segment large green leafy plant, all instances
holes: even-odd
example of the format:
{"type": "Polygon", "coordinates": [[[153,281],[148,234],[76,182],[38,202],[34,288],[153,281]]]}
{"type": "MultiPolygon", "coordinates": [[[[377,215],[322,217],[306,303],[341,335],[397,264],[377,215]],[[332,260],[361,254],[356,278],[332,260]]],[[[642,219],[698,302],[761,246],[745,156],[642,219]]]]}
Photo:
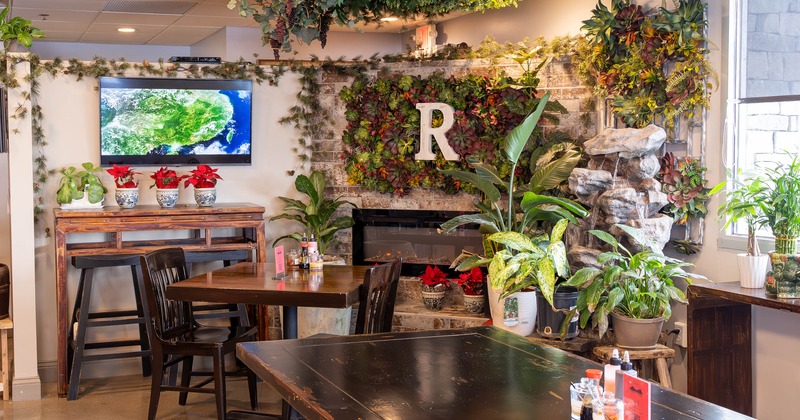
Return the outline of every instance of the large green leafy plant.
{"type": "Polygon", "coordinates": [[[334,236],[337,231],[352,227],[354,223],[353,217],[345,216],[333,218],[334,214],[339,207],[346,204],[355,205],[338,197],[332,199],[325,196],[326,179],[322,171],[313,171],[309,177],[301,173],[295,180],[295,187],[297,191],[308,196],[309,200],[306,204],[299,200],[281,196],[277,197],[284,202],[284,213],[272,217],[270,221],[282,219],[293,220],[303,225],[305,229],[305,233],[294,233],[277,238],[273,245],[281,240],[289,238],[300,242],[304,235],[314,235],[317,240],[320,254],[324,254],[329,247],[336,243],[334,236]]]}
{"type": "MultiPolygon", "coordinates": [[[[674,285],[673,279],[681,278],[689,281],[689,274],[682,268],[693,265],[667,256],[648,244],[638,230],[627,225],[617,224],[616,226],[644,245],[642,251],[634,254],[627,249],[612,235],[604,231],[594,230],[589,232],[612,248],[598,256],[598,262],[603,268],[586,267],[577,271],[564,285],[579,288],[579,295],[574,312],[580,315],[580,327],[585,328],[590,320],[602,339],[608,328],[608,316],[613,312],[632,318],[649,319],[663,317],[668,319],[671,315],[671,301],[686,302],[684,293],[674,285]]],[[[573,317],[568,314],[567,321],[573,317]]],[[[703,276],[691,275],[698,278],[703,276]]]]}
{"type": "Polygon", "coordinates": [[[544,96],[530,115],[506,137],[503,152],[512,168],[505,178],[497,168],[489,163],[477,162],[470,163],[475,172],[448,170],[442,172],[463,182],[474,185],[483,195],[483,200],[475,200],[475,206],[481,213],[458,216],[442,224],[439,233],[446,233],[464,224],[479,224],[481,232],[487,236],[484,245],[484,255],[464,253],[453,263],[459,271],[464,271],[489,264],[489,279],[492,287],[501,289],[501,298],[530,286],[538,286],[547,300],[551,302],[557,278],[569,275],[565,246],[561,239],[568,221],[577,222],[576,216],[584,217],[589,214],[578,204],[568,199],[543,195],[539,193],[556,186],[565,180],[580,158],[580,154],[575,151],[570,151],[535,170],[527,183],[517,182],[515,178],[518,162],[530,139],[549,99],[549,91],[544,96]],[[551,231],[545,234],[539,222],[556,222],[551,231]]]}
{"type": "Polygon", "coordinates": [[[7,19],[11,7],[6,7],[0,14],[0,38],[3,42],[3,50],[7,51],[11,43],[15,41],[27,48],[30,48],[34,39],[45,37],[45,34],[39,29],[32,26],[32,21],[19,16],[17,16],[7,19]]]}
{"type": "Polygon", "coordinates": [[[754,197],[763,206],[766,223],[770,227],[775,238],[775,252],[781,254],[794,254],[796,250],[796,241],[800,233],[800,156],[787,153],[789,159],[788,163],[778,163],[772,168],[764,168],[764,188],[754,197]]]}
{"type": "Polygon", "coordinates": [[[761,177],[753,174],[745,175],[740,172],[737,178],[731,180],[731,189],[727,192],[724,203],[718,209],[718,215],[725,220],[722,230],[728,229],[731,225],[744,220],[747,226],[747,254],[751,256],[759,256],[761,253],[756,235],[757,230],[767,223],[766,214],[769,210],[763,197],[767,187],[761,177]]]}
{"type": "Polygon", "coordinates": [[[402,19],[424,17],[433,18],[457,11],[483,11],[489,9],[496,9],[517,4],[517,0],[433,0],[332,0],[314,1],[292,0],[230,0],[228,4],[229,9],[238,8],[241,16],[252,16],[255,21],[259,23],[262,31],[262,40],[265,45],[269,43],[278,56],[277,50],[291,51],[291,34],[307,45],[318,39],[324,49],[327,42],[327,35],[332,23],[350,28],[360,23],[379,23],[383,17],[394,17],[402,19]]]}
{"type": "Polygon", "coordinates": [[[612,111],[630,127],[643,127],[653,122],[655,117],[663,115],[665,126],[672,126],[675,117],[693,117],[698,109],[708,107],[712,83],[711,79],[716,79],[716,73],[707,58],[705,32],[707,25],[704,14],[705,4],[702,0],[678,0],[674,11],[662,7],[648,11],[628,0],[612,0],[610,9],[599,1],[592,13],[592,17],[584,22],[583,29],[587,36],[587,41],[575,56],[581,75],[586,83],[594,87],[595,93],[603,97],[612,96],[612,111]]]}

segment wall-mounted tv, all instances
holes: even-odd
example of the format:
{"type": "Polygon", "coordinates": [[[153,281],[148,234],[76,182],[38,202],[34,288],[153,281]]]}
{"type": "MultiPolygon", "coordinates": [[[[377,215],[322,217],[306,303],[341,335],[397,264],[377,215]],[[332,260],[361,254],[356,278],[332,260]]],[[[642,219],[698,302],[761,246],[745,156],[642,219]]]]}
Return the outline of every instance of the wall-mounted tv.
{"type": "Polygon", "coordinates": [[[100,98],[100,165],[124,164],[129,165],[149,165],[240,164],[251,164],[252,80],[123,78],[113,77],[101,77],[99,82],[100,98]]]}

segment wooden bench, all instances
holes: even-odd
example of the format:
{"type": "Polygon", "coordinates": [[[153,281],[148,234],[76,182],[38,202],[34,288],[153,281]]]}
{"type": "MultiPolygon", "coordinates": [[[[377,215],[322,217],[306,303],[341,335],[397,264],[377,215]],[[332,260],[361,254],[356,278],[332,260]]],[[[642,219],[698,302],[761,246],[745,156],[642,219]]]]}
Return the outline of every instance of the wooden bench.
{"type": "MultiPolygon", "coordinates": [[[[669,347],[659,344],[653,349],[643,350],[634,350],[617,347],[621,356],[624,351],[629,351],[630,361],[643,360],[654,360],[659,382],[663,386],[667,388],[672,388],[670,375],[666,358],[672,358],[675,354],[675,350],[669,347]]],[[[598,358],[601,363],[607,363],[611,356],[612,352],[615,347],[609,346],[600,346],[593,349],[594,356],[598,358]]]]}

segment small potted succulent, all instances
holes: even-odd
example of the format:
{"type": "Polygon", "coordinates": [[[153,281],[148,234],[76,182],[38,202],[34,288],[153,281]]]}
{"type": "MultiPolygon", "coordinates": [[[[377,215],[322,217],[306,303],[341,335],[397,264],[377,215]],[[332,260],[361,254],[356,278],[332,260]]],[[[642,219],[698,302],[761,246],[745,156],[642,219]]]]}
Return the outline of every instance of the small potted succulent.
{"type": "Polygon", "coordinates": [[[178,189],[180,181],[188,177],[188,175],[177,175],[176,171],[169,169],[166,167],[162,167],[150,176],[154,180],[154,184],[149,188],[156,187],[156,198],[158,203],[161,207],[168,208],[174,207],[177,202],[179,193],[178,189]]]}
{"type": "Polygon", "coordinates": [[[198,206],[211,206],[215,203],[217,196],[215,187],[218,180],[223,179],[216,173],[218,169],[213,169],[208,165],[200,164],[196,169],[192,170],[185,182],[184,186],[186,189],[190,185],[194,185],[194,197],[198,206]]]}
{"type": "Polygon", "coordinates": [[[481,313],[484,309],[484,272],[478,267],[474,267],[470,271],[459,274],[458,284],[462,289],[464,293],[464,305],[467,312],[472,313],[481,313]]]}
{"type": "Polygon", "coordinates": [[[446,278],[446,274],[437,267],[427,266],[425,272],[420,276],[423,301],[427,309],[436,311],[440,310],[445,296],[445,292],[450,286],[450,281],[446,278]]]}
{"type": "Polygon", "coordinates": [[[114,178],[115,188],[115,199],[118,205],[122,208],[133,208],[138,204],[139,196],[138,186],[139,181],[134,178],[134,175],[142,173],[133,170],[128,166],[120,166],[115,165],[105,171],[114,178]]]}
{"type": "Polygon", "coordinates": [[[96,167],[90,162],[85,162],[82,164],[83,170],[79,170],[72,166],[64,168],[60,171],[62,175],[56,195],[57,201],[61,206],[62,209],[68,209],[91,208],[102,207],[102,202],[107,189],[103,185],[97,173],[101,171],[101,167],[96,167]]]}

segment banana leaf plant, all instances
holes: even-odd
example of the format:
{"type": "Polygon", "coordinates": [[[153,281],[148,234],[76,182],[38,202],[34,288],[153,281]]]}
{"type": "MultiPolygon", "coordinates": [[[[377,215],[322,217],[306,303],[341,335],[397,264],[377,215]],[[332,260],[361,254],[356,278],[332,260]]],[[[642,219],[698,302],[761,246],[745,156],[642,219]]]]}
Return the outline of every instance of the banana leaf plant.
{"type": "Polygon", "coordinates": [[[489,265],[489,279],[492,287],[501,289],[501,298],[527,287],[538,286],[547,300],[551,303],[557,275],[564,278],[568,275],[565,248],[561,238],[568,222],[578,223],[577,218],[587,216],[588,212],[577,203],[568,199],[539,194],[556,186],[568,177],[580,158],[580,153],[570,149],[560,157],[544,164],[540,158],[533,162],[537,167],[528,182],[517,188],[525,192],[519,197],[514,176],[519,159],[538,123],[550,96],[548,91],[530,115],[507,135],[503,150],[512,166],[508,180],[501,178],[497,169],[489,164],[478,162],[469,163],[475,172],[447,170],[441,172],[463,182],[471,183],[483,193],[483,199],[473,202],[480,213],[458,216],[442,224],[438,233],[446,233],[466,224],[478,224],[484,236],[484,256],[464,251],[453,263],[453,267],[460,271],[466,271],[478,266],[489,265]],[[550,234],[541,234],[540,222],[556,223],[550,234]]]}
{"type": "Polygon", "coordinates": [[[332,199],[324,197],[326,184],[325,175],[320,171],[313,171],[309,177],[301,173],[295,180],[295,187],[297,191],[308,196],[309,200],[307,204],[299,200],[281,196],[277,197],[284,202],[284,213],[272,217],[270,221],[282,219],[294,220],[304,226],[306,232],[288,234],[278,238],[273,242],[273,246],[283,239],[292,239],[300,243],[305,233],[309,236],[313,234],[317,241],[320,254],[325,254],[326,250],[337,242],[334,238],[335,233],[340,230],[353,227],[354,221],[351,216],[343,216],[333,219],[333,215],[340,206],[347,204],[357,207],[353,203],[343,200],[339,197],[332,199]]]}

